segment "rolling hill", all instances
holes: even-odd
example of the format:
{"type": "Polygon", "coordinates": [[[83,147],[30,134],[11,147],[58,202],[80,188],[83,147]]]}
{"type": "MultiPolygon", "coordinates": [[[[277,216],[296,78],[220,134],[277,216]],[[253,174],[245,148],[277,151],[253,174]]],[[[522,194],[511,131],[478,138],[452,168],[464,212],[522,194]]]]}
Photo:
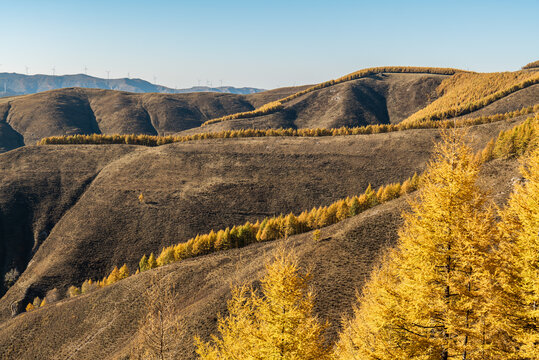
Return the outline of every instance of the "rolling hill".
{"type": "Polygon", "coordinates": [[[432,101],[436,88],[445,76],[439,75],[417,74],[381,74],[368,78],[347,82],[304,95],[292,101],[288,111],[251,120],[245,119],[200,127],[206,120],[225,115],[245,111],[250,111],[264,104],[303,90],[308,87],[296,87],[279,89],[247,95],[204,93],[180,94],[136,94],[116,91],[73,88],[49,91],[37,94],[0,99],[0,150],[9,150],[24,145],[33,144],[42,138],[51,136],[81,134],[132,134],[168,135],[185,131],[189,133],[241,128],[275,128],[284,127],[303,128],[353,126],[372,124],[397,123],[432,101]]]}
{"type": "MultiPolygon", "coordinates": [[[[316,297],[315,312],[330,324],[329,340],[335,340],[344,315],[350,314],[353,300],[384,249],[395,244],[402,211],[408,209],[408,194],[321,229],[319,237],[309,232],[274,241],[260,242],[236,249],[222,250],[158,267],[73,298],[66,296],[70,285],[80,286],[86,278],[100,279],[125,262],[133,274],[143,254],[158,254],[163,247],[181,243],[201,234],[281,214],[296,213],[363,193],[369,184],[374,187],[403,181],[425,169],[435,142],[440,139],[439,129],[421,128],[357,135],[327,136],[274,136],[202,139],[152,147],[123,144],[34,145],[41,137],[54,135],[131,133],[152,135],[183,134],[250,128],[329,128],[401,123],[430,106],[455,105],[450,90],[439,91],[449,83],[460,85],[473,74],[444,70],[445,74],[408,72],[361,73],[326,85],[277,89],[249,95],[221,94],[138,94],[107,90],[73,88],[0,99],[0,144],[6,152],[0,154],[0,276],[16,268],[21,274],[12,286],[0,285],[0,359],[128,359],[147,310],[142,296],[152,281],[177,290],[178,300],[177,314],[183,321],[182,331],[173,341],[174,356],[183,359],[195,359],[193,336],[198,335],[207,340],[216,330],[217,313],[226,311],[226,300],[230,298],[230,284],[246,282],[257,286],[264,264],[281,243],[296,250],[302,265],[311,270],[316,297]],[[282,108],[265,115],[221,121],[201,126],[208,120],[253,110],[288,97],[282,108]],[[35,297],[48,298],[50,303],[29,313],[23,310],[35,297]]],[[[518,174],[518,161],[512,157],[489,161],[481,172],[481,185],[499,205],[504,203],[518,174]]],[[[459,114],[459,119],[500,114],[539,104],[539,85],[532,84],[509,93],[467,114],[459,114]]],[[[530,114],[522,113],[466,126],[466,139],[475,151],[481,150],[500,132],[523,122],[530,114]]]]}

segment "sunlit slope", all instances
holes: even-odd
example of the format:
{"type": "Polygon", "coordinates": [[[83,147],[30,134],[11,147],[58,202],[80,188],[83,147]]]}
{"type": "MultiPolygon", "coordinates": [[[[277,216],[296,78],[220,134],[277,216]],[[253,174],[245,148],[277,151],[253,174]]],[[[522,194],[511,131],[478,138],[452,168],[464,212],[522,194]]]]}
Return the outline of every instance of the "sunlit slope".
{"type": "MultiPolygon", "coordinates": [[[[8,317],[10,304],[16,303],[20,311],[35,296],[43,297],[49,290],[56,287],[65,291],[69,285],[79,285],[87,278],[101,278],[109,273],[114,266],[126,262],[131,269],[135,268],[142,255],[160,251],[162,247],[188,240],[197,234],[241,224],[277,214],[307,210],[315,206],[326,205],[347,196],[362,194],[369,183],[376,187],[389,183],[400,182],[423,169],[439,130],[427,129],[378,134],[317,138],[294,138],[272,137],[241,139],[217,139],[171,144],[154,148],[144,148],[112,162],[102,170],[78,200],[51,230],[50,234],[36,252],[19,280],[0,301],[0,318],[8,317]],[[145,203],[141,204],[138,199],[140,193],[144,193],[145,203]],[[92,260],[88,262],[87,254],[92,254],[92,260]],[[60,248],[62,256],[56,255],[60,248]]],[[[511,122],[501,122],[472,127],[473,140],[478,148],[483,146],[502,129],[511,126],[511,122]]],[[[44,151],[58,151],[67,157],[72,146],[31,147],[37,158],[44,151]]],[[[119,145],[77,145],[72,149],[113,148],[119,145]]],[[[16,167],[11,158],[21,149],[0,156],[16,167]]],[[[29,176],[37,169],[29,169],[29,176]]]]}
{"type": "Polygon", "coordinates": [[[539,71],[518,71],[516,72],[488,73],[458,73],[446,79],[438,86],[437,91],[440,96],[436,100],[407,118],[404,122],[417,122],[425,120],[433,120],[449,118],[469,113],[484,107],[508,95],[517,91],[533,85],[539,83],[539,71]]]}

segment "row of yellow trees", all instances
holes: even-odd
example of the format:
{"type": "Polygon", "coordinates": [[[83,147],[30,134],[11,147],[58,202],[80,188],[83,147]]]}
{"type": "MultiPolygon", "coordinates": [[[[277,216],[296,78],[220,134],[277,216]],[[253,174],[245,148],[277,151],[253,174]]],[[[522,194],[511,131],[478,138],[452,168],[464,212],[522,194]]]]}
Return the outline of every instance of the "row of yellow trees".
{"type": "MultiPolygon", "coordinates": [[[[139,267],[134,274],[189,258],[208,254],[217,251],[242,247],[257,242],[275,240],[279,238],[303,233],[337,223],[349,217],[354,216],[378,204],[383,203],[416,190],[419,182],[419,175],[415,175],[401,183],[394,183],[379,187],[376,191],[369,185],[362,195],[339,200],[329,205],[304,211],[298,215],[291,214],[265,218],[254,223],[246,222],[245,224],[226,229],[198,235],[185,242],[163,248],[158,257],[151,253],[149,257],[145,255],[139,260],[139,267]]],[[[90,290],[109,285],[130,275],[125,264],[119,270],[116,266],[110,274],[99,281],[86,280],[81,287],[71,286],[69,290],[69,296],[77,296],[90,290]]]]}
{"type": "MultiPolygon", "coordinates": [[[[74,297],[111,284],[126,278],[130,275],[128,268],[126,264],[119,268],[115,267],[108,276],[105,276],[102,280],[94,281],[90,279],[84,281],[81,287],[72,286],[68,288],[68,293],[69,297],[74,297]]],[[[27,304],[26,309],[27,312],[43,306],[47,303],[45,299],[41,300],[38,296],[33,301],[27,304]]]]}
{"type": "Polygon", "coordinates": [[[526,180],[516,185],[506,208],[498,211],[477,184],[480,163],[460,137],[446,137],[436,148],[435,154],[423,176],[418,198],[411,201],[411,211],[405,214],[396,248],[389,250],[371,276],[358,299],[352,318],[344,321],[339,340],[334,346],[326,342],[324,337],[328,324],[323,322],[313,313],[314,295],[309,285],[310,275],[302,273],[295,258],[281,250],[268,266],[259,291],[245,285],[233,289],[226,317],[219,316],[218,333],[208,343],[196,337],[197,353],[201,359],[285,359],[402,360],[413,359],[436,360],[460,359],[465,360],[538,360],[539,356],[539,159],[538,137],[531,146],[523,170],[526,180]]]}
{"type": "Polygon", "coordinates": [[[486,106],[514,92],[539,83],[539,71],[518,71],[516,72],[490,73],[460,73],[442,81],[437,90],[440,95],[440,97],[405,120],[404,123],[419,123],[423,121],[446,119],[470,113],[486,106]]]}
{"type": "Polygon", "coordinates": [[[341,83],[362,78],[381,73],[422,73],[446,75],[453,75],[459,72],[465,72],[462,70],[447,68],[423,67],[407,67],[389,66],[387,67],[379,67],[363,69],[336,79],[317,84],[304,90],[300,91],[281,99],[266,104],[252,111],[232,114],[209,120],[203,123],[202,126],[234,119],[254,117],[261,116],[276,112],[283,108],[283,104],[288,102],[305,94],[321,89],[341,83]]]}
{"type": "Polygon", "coordinates": [[[370,125],[359,127],[345,127],[329,129],[318,128],[314,129],[250,129],[230,130],[181,136],[128,135],[104,135],[100,134],[84,135],[56,136],[41,139],[37,144],[42,145],[71,144],[127,144],[147,146],[157,146],[177,142],[183,142],[210,139],[233,138],[264,137],[276,137],[280,136],[297,137],[343,136],[352,135],[359,135],[392,132],[413,129],[424,129],[462,127],[490,123],[509,119],[519,116],[539,112],[539,104],[506,113],[453,120],[427,120],[420,122],[412,122],[393,124],[370,125]]]}
{"type": "Polygon", "coordinates": [[[529,63],[522,67],[522,69],[530,69],[539,68],[539,60],[537,61],[536,61],[529,63]]]}

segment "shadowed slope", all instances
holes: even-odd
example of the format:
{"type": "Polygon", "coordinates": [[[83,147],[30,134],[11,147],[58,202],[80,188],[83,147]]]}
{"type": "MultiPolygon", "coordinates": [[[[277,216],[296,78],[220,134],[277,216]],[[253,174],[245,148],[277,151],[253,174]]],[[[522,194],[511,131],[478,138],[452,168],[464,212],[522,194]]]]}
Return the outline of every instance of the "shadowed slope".
{"type": "MultiPolygon", "coordinates": [[[[139,150],[133,146],[118,146],[113,148],[80,147],[72,149],[44,149],[36,152],[34,148],[24,148],[1,155],[0,164],[0,275],[2,279],[6,272],[14,268],[22,272],[48,236],[52,229],[69,208],[73,205],[98,173],[107,163],[132,151],[139,150]]],[[[0,295],[5,292],[3,280],[0,284],[0,295]]]]}

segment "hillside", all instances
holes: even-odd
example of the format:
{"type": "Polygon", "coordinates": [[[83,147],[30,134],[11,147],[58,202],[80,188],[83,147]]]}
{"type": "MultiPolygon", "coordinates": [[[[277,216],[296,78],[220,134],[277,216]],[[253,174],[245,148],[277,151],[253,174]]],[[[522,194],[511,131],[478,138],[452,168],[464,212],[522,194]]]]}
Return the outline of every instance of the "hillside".
{"type": "Polygon", "coordinates": [[[249,128],[337,128],[343,126],[361,126],[371,124],[383,124],[398,123],[413,113],[429,104],[436,96],[436,88],[447,75],[425,74],[400,74],[378,74],[367,77],[341,83],[306,93],[288,102],[282,110],[266,115],[208,123],[203,127],[182,132],[182,134],[249,128]]]}
{"type": "Polygon", "coordinates": [[[427,104],[443,77],[439,75],[411,74],[389,74],[348,82],[307,94],[292,101],[287,112],[262,117],[254,122],[248,119],[200,127],[207,120],[224,115],[254,109],[262,104],[305,90],[309,86],[277,89],[249,95],[219,94],[211,93],[176,94],[137,94],[106,90],[82,89],[65,89],[24,96],[0,99],[0,151],[13,149],[24,144],[33,144],[39,139],[50,136],[80,134],[132,134],[166,135],[189,130],[189,133],[233,128],[306,127],[339,127],[343,125],[359,125],[398,122],[427,104]]]}
{"type": "MultiPolygon", "coordinates": [[[[193,335],[198,334],[207,339],[209,333],[215,331],[216,314],[225,310],[224,300],[229,296],[229,283],[253,280],[260,276],[263,265],[279,242],[268,242],[188,260],[144,273],[97,291],[73,299],[69,299],[17,317],[0,324],[0,348],[4,357],[23,359],[38,358],[119,359],[127,355],[143,312],[142,294],[153,276],[157,276],[167,286],[177,284],[181,306],[180,313],[185,322],[184,332],[174,340],[176,355],[183,359],[194,359],[193,335]]],[[[315,311],[331,322],[331,335],[334,339],[342,315],[350,312],[350,305],[355,299],[355,289],[360,288],[381,248],[395,243],[397,229],[401,222],[400,213],[406,206],[406,199],[399,199],[380,206],[333,226],[323,229],[320,242],[313,242],[311,233],[295,236],[288,240],[288,247],[296,250],[300,256],[301,264],[312,269],[317,298],[315,311]]],[[[497,161],[486,166],[481,179],[498,201],[503,201],[510,190],[510,179],[517,174],[515,161],[497,161]]]]}
{"type": "MultiPolygon", "coordinates": [[[[514,73],[481,74],[434,68],[382,68],[388,72],[368,69],[318,85],[276,89],[248,95],[208,93],[174,94],[142,94],[109,90],[71,88],[0,99],[0,153],[0,195],[0,278],[15,268],[21,273],[12,286],[0,282],[0,359],[127,359],[147,310],[142,295],[157,278],[166,287],[175,286],[179,296],[177,313],[186,322],[173,344],[177,358],[194,359],[193,335],[208,339],[216,330],[217,313],[225,311],[231,283],[248,282],[257,286],[264,264],[282,241],[298,253],[301,264],[312,271],[316,299],[315,312],[330,323],[329,340],[335,340],[344,315],[351,314],[351,305],[383,250],[395,243],[410,191],[400,192],[401,198],[376,202],[357,215],[348,212],[337,222],[322,223],[319,236],[310,231],[284,239],[259,242],[227,251],[224,246],[191,253],[198,255],[144,272],[69,299],[67,289],[88,279],[99,280],[125,262],[133,274],[142,255],[159,254],[165,246],[187,243],[193,237],[270,217],[323,207],[345,198],[362,194],[367,188],[400,183],[425,169],[435,143],[440,139],[440,126],[466,127],[466,139],[475,151],[481,150],[501,132],[521,123],[539,110],[539,84],[534,83],[537,72],[530,70],[514,73]],[[472,110],[439,117],[432,115],[469,104],[471,100],[484,104],[472,110]],[[25,308],[35,297],[48,298],[47,305],[26,313],[25,308]],[[62,137],[74,134],[145,134],[159,137],[113,136],[62,137]],[[163,135],[197,135],[180,141],[163,135]],[[242,131],[252,129],[290,128],[285,131],[242,131]],[[46,136],[59,136],[49,141],[36,142],[46,136]],[[103,138],[115,141],[97,145],[103,138]],[[237,129],[236,133],[216,132],[237,129]]],[[[481,185],[498,204],[503,204],[519,176],[517,159],[489,160],[481,174],[481,185]]],[[[527,141],[508,135],[504,147],[527,141]]]]}
{"type": "Polygon", "coordinates": [[[200,86],[182,89],[174,89],[159,85],[140,79],[132,78],[106,79],[90,76],[84,74],[62,75],[45,75],[41,74],[29,75],[14,73],[0,73],[0,97],[31,94],[51,90],[75,87],[99,89],[114,90],[138,93],[167,93],[171,94],[180,93],[205,92],[212,92],[238,94],[248,94],[260,92],[262,89],[248,87],[238,88],[227,86],[216,87],[200,86]]]}
{"type": "Polygon", "coordinates": [[[234,112],[254,109],[254,104],[266,101],[277,95],[294,93],[297,88],[288,88],[249,95],[210,93],[168,94],[138,94],[108,90],[69,88],[34,94],[0,99],[0,152],[7,151],[21,146],[34,144],[43,137],[76,134],[105,134],[128,133],[161,135],[174,133],[187,129],[198,127],[208,119],[234,112]]]}

